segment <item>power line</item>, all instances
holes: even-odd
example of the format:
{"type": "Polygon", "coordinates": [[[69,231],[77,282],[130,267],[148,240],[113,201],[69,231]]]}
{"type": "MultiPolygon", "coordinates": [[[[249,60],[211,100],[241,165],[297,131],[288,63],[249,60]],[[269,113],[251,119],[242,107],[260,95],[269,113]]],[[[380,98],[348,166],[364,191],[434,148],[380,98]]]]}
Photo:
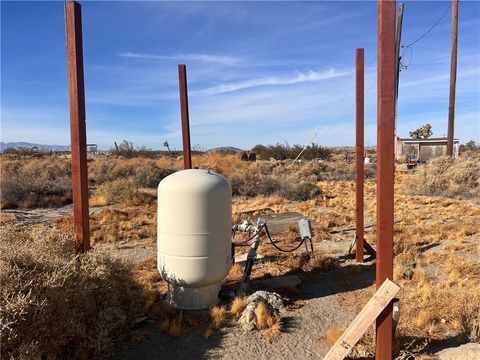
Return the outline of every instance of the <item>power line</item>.
{"type": "Polygon", "coordinates": [[[419,37],[414,41],[407,45],[401,47],[409,47],[411,46],[420,40],[424,37],[435,28],[445,15],[451,7],[452,6],[451,3],[450,3],[446,10],[443,13],[432,26],[419,37]]]}

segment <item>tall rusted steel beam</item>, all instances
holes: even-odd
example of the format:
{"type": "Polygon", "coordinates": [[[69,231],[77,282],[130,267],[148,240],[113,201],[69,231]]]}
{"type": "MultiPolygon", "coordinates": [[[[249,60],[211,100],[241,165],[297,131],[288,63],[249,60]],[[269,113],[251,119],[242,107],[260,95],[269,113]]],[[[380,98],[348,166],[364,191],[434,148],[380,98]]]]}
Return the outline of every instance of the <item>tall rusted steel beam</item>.
{"type": "Polygon", "coordinates": [[[364,49],[359,47],[356,51],[356,262],[364,262],[364,49]]]}
{"type": "Polygon", "coordinates": [[[182,133],[183,147],[184,169],[192,169],[191,154],[190,131],[189,124],[188,94],[187,89],[187,85],[186,66],[183,64],[179,64],[178,67],[179,82],[180,102],[181,111],[182,133]]]}
{"type": "MultiPolygon", "coordinates": [[[[378,289],[387,278],[393,281],[393,239],[394,217],[394,134],[395,112],[395,78],[396,74],[395,43],[395,19],[396,1],[377,0],[377,7],[377,62],[377,179],[376,239],[377,247],[376,272],[376,284],[378,289]]],[[[393,305],[391,302],[376,320],[376,359],[388,360],[392,358],[393,314],[393,305]]]]}
{"type": "Polygon", "coordinates": [[[76,240],[76,249],[78,253],[84,252],[90,249],[89,222],[88,185],[86,142],[85,103],[83,61],[82,27],[81,14],[81,7],[79,3],[74,1],[66,1],[65,6],[66,38],[67,56],[67,64],[69,91],[70,119],[71,147],[71,161],[74,228],[76,240]]]}
{"type": "Polygon", "coordinates": [[[454,144],[454,130],[455,108],[456,83],[457,65],[457,53],[458,31],[458,0],[452,0],[452,24],[451,47],[451,58],[450,79],[449,102],[448,124],[447,141],[447,156],[453,156],[454,154],[453,148],[454,144]]]}

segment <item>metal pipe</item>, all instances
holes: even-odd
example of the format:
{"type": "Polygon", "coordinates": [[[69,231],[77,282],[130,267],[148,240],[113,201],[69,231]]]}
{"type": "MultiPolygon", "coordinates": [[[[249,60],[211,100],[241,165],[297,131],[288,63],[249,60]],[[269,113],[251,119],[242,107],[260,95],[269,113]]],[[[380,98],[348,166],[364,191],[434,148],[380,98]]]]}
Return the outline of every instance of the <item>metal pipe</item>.
{"type": "Polygon", "coordinates": [[[83,62],[82,26],[81,17],[81,7],[79,3],[75,1],[66,1],[65,6],[66,40],[67,54],[67,63],[69,94],[70,118],[71,148],[72,184],[73,211],[74,227],[76,242],[76,249],[77,253],[85,252],[90,249],[89,224],[88,183],[86,143],[85,104],[83,62]]]}
{"type": "Polygon", "coordinates": [[[356,50],[356,262],[364,262],[364,49],[360,48],[356,50]]]}
{"type": "Polygon", "coordinates": [[[179,64],[178,67],[179,83],[180,103],[181,113],[182,131],[183,149],[184,169],[192,169],[191,153],[190,132],[189,123],[189,119],[188,96],[187,85],[186,66],[183,64],[179,64]]]}
{"type": "MultiPolygon", "coordinates": [[[[395,19],[396,1],[377,0],[377,52],[378,56],[377,71],[377,187],[376,241],[377,245],[376,274],[376,285],[378,289],[386,279],[393,279],[393,237],[394,215],[394,133],[395,111],[395,19]]],[[[376,320],[376,359],[388,360],[392,358],[392,337],[393,321],[392,317],[393,307],[392,302],[384,310],[376,320]]]]}

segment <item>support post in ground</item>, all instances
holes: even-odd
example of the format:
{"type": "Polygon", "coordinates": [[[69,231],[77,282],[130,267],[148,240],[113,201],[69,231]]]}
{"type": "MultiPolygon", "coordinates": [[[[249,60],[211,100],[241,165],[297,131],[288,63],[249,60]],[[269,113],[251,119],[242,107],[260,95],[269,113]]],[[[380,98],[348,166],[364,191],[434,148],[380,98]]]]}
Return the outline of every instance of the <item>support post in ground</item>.
{"type": "Polygon", "coordinates": [[[65,6],[66,38],[67,52],[67,63],[69,94],[70,116],[71,150],[72,184],[73,210],[74,227],[77,253],[85,252],[90,249],[89,224],[88,183],[86,143],[85,106],[83,60],[82,27],[81,14],[81,7],[79,3],[75,1],[66,1],[65,6]]]}
{"type": "Polygon", "coordinates": [[[457,65],[457,53],[458,31],[458,0],[452,0],[452,24],[451,47],[451,58],[450,79],[449,102],[448,124],[447,145],[447,156],[454,156],[453,148],[454,144],[454,130],[455,108],[456,83],[457,65]]]}
{"type": "Polygon", "coordinates": [[[359,47],[356,51],[356,262],[364,262],[364,49],[359,47]]]}
{"type": "Polygon", "coordinates": [[[190,131],[189,124],[188,94],[187,90],[187,86],[186,67],[184,64],[179,64],[178,67],[179,83],[180,101],[181,113],[182,131],[183,149],[184,169],[192,169],[191,154],[190,131]]]}
{"type": "MultiPolygon", "coordinates": [[[[377,0],[377,52],[378,56],[377,69],[377,188],[376,241],[377,247],[376,270],[376,281],[377,289],[387,279],[393,280],[393,237],[394,215],[394,143],[395,109],[395,71],[396,67],[395,50],[395,19],[396,1],[377,0]]],[[[376,359],[392,360],[393,314],[393,306],[391,302],[378,317],[376,321],[376,359]]]]}
{"type": "Polygon", "coordinates": [[[397,16],[396,36],[395,41],[395,49],[396,69],[396,73],[395,96],[395,128],[394,135],[396,139],[397,133],[397,106],[398,102],[399,82],[400,64],[401,58],[400,54],[401,42],[401,38],[403,18],[404,8],[404,3],[399,4],[399,10],[397,16]]]}

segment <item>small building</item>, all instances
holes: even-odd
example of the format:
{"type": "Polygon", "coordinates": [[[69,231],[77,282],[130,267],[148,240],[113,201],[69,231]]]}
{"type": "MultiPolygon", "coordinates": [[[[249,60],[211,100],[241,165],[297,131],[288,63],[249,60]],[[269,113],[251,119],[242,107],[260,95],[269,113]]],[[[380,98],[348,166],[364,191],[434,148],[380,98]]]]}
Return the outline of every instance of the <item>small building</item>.
{"type": "MultiPolygon", "coordinates": [[[[447,138],[443,137],[444,138],[429,138],[425,139],[405,138],[396,138],[395,157],[398,162],[405,162],[408,156],[416,155],[418,162],[426,162],[435,158],[447,155],[447,138]]],[[[458,157],[459,151],[459,140],[454,138],[453,154],[454,158],[458,157]]]]}

